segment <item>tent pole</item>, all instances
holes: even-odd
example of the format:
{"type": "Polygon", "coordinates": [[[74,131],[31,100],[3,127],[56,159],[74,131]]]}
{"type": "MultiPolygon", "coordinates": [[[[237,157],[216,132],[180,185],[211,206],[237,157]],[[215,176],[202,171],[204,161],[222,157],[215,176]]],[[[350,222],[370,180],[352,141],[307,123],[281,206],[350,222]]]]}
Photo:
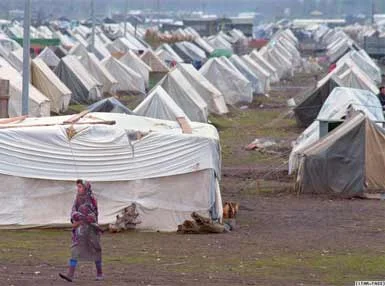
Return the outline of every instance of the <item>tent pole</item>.
{"type": "Polygon", "coordinates": [[[29,95],[30,73],[30,26],[31,18],[30,14],[31,10],[31,0],[25,0],[24,19],[23,52],[23,78],[22,85],[23,83],[22,92],[22,115],[28,115],[29,111],[29,95]]]}
{"type": "Polygon", "coordinates": [[[124,22],[124,37],[126,37],[127,33],[127,23],[128,7],[128,0],[126,0],[125,3],[124,22]]]}
{"type": "Polygon", "coordinates": [[[92,24],[92,28],[91,45],[91,50],[94,54],[95,52],[95,24],[96,26],[95,11],[94,0],[91,0],[91,12],[92,24]]]}

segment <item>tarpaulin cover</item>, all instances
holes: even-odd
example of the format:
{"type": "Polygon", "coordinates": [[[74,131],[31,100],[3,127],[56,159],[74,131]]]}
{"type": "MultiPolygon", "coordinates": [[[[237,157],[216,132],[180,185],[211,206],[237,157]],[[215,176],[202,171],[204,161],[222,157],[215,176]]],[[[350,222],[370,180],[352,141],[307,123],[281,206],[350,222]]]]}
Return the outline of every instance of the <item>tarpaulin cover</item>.
{"type": "Polygon", "coordinates": [[[270,90],[270,73],[263,68],[259,65],[248,55],[243,55],[243,56],[239,58],[258,78],[260,81],[262,91],[263,89],[262,93],[266,92],[270,90]]]}
{"type": "MultiPolygon", "coordinates": [[[[14,228],[25,226],[49,226],[69,224],[68,214],[76,191],[74,182],[80,177],[92,182],[94,192],[98,200],[100,210],[99,223],[114,223],[117,214],[133,203],[137,204],[139,219],[143,222],[136,227],[143,229],[175,231],[178,225],[190,217],[192,210],[216,218],[221,216],[221,200],[217,180],[220,176],[220,150],[218,133],[214,127],[208,124],[190,123],[194,134],[183,134],[177,122],[157,120],[144,117],[113,113],[92,113],[79,120],[82,122],[94,122],[104,120],[116,120],[116,125],[96,125],[80,124],[72,126],[76,131],[74,136],[68,137],[66,130],[69,126],[58,125],[38,127],[26,127],[0,129],[0,174],[3,186],[0,191],[0,226],[14,228]],[[137,132],[144,134],[141,138],[136,137],[137,132]]],[[[30,118],[17,125],[46,124],[62,123],[71,116],[40,119],[30,118]]]]}
{"type": "Polygon", "coordinates": [[[235,55],[232,55],[229,60],[235,67],[237,69],[251,82],[254,93],[258,94],[262,94],[265,92],[263,83],[262,82],[259,78],[246,64],[239,56],[235,55]]]}

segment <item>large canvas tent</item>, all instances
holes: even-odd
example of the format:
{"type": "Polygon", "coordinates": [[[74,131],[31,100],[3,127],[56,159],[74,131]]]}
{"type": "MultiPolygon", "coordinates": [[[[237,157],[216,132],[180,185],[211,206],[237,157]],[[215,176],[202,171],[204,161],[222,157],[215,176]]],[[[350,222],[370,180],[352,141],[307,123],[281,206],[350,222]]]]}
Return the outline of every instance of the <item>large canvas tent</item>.
{"type": "Polygon", "coordinates": [[[304,99],[294,108],[294,112],[297,124],[300,127],[306,127],[313,123],[326,100],[335,87],[342,86],[337,76],[331,76],[333,77],[328,77],[326,81],[323,81],[321,85],[317,87],[306,95],[304,99]]]}
{"type": "Polygon", "coordinates": [[[61,59],[59,64],[55,70],[55,73],[60,79],[72,92],[72,101],[76,103],[84,103],[86,104],[101,99],[102,96],[101,93],[102,84],[98,81],[88,72],[74,55],[70,55],[61,59]]]}
{"type": "Polygon", "coordinates": [[[31,67],[31,80],[32,84],[50,100],[50,105],[51,111],[58,114],[67,110],[72,96],[72,92],[69,89],[55,74],[45,63],[42,59],[37,58],[32,60],[31,67]]]}
{"type": "Polygon", "coordinates": [[[143,54],[141,55],[141,59],[151,68],[150,77],[150,81],[149,86],[151,87],[155,85],[157,83],[169,72],[169,68],[167,66],[153,51],[149,50],[148,50],[143,54]]]}
{"type": "Polygon", "coordinates": [[[117,214],[121,213],[123,209],[134,204],[141,224],[136,225],[138,229],[158,231],[176,231],[178,224],[189,218],[194,211],[217,220],[222,216],[221,197],[218,181],[220,176],[220,150],[218,133],[212,125],[191,122],[192,134],[185,135],[177,122],[157,120],[145,117],[114,113],[90,113],[79,120],[77,124],[64,124],[72,116],[63,116],[47,118],[28,118],[21,123],[8,124],[6,129],[0,129],[0,176],[2,183],[0,194],[0,228],[69,226],[68,211],[71,207],[74,193],[73,186],[76,179],[83,178],[92,182],[93,190],[102,211],[99,216],[99,224],[106,224],[115,222],[117,214]],[[115,121],[114,125],[102,124],[115,121]],[[70,135],[67,131],[69,127],[72,131],[70,135]],[[18,158],[17,165],[14,158],[18,158]]]}
{"type": "Polygon", "coordinates": [[[214,86],[202,75],[190,64],[178,64],[177,67],[178,69],[194,88],[206,103],[208,107],[209,112],[212,113],[221,115],[222,114],[228,113],[228,109],[224,98],[221,92],[214,86]]]}
{"type": "Polygon", "coordinates": [[[251,83],[240,73],[235,71],[226,65],[217,58],[210,58],[204,65],[199,72],[213,84],[223,95],[227,104],[234,104],[242,102],[247,103],[252,102],[253,94],[251,83]]]}
{"type": "Polygon", "coordinates": [[[60,60],[50,48],[46,47],[37,57],[37,58],[41,59],[52,69],[57,68],[55,67],[59,64],[60,60]]]}
{"type": "Polygon", "coordinates": [[[122,63],[113,57],[108,57],[110,58],[105,59],[101,62],[104,67],[111,73],[113,77],[115,77],[118,83],[117,87],[117,91],[124,92],[130,92],[142,94],[145,94],[145,81],[143,77],[138,73],[122,63]]]}
{"type": "Polygon", "coordinates": [[[250,69],[240,57],[236,55],[232,55],[229,60],[234,66],[237,70],[238,70],[249,80],[252,85],[253,90],[255,94],[263,94],[265,91],[264,86],[262,82],[258,76],[250,69]]]}
{"type": "Polygon", "coordinates": [[[189,121],[188,117],[185,113],[175,102],[167,93],[161,86],[156,86],[150,93],[139,105],[135,108],[134,113],[141,116],[149,117],[159,119],[175,121],[179,118],[184,118],[189,121]]]}
{"type": "Polygon", "coordinates": [[[134,52],[130,51],[123,56],[119,59],[119,61],[131,69],[135,71],[141,75],[144,79],[146,87],[148,88],[149,86],[149,76],[151,71],[152,71],[150,67],[139,58],[134,52]]]}
{"type": "Polygon", "coordinates": [[[256,64],[256,65],[260,67],[271,75],[269,77],[271,83],[275,83],[279,82],[279,77],[276,68],[273,66],[267,61],[255,50],[251,53],[250,52],[250,57],[256,64]]]}
{"type": "Polygon", "coordinates": [[[289,174],[293,173],[298,167],[298,160],[301,155],[301,150],[313,144],[319,140],[320,136],[320,120],[340,120],[346,117],[350,109],[351,110],[362,111],[367,115],[369,119],[376,121],[384,121],[384,115],[381,104],[376,95],[366,90],[362,90],[343,87],[335,87],[332,92],[324,103],[316,119],[297,139],[294,143],[289,159],[289,174]]]}
{"type": "MultiPolygon", "coordinates": [[[[8,104],[8,113],[10,117],[13,117],[22,115],[22,75],[13,68],[9,66],[2,66],[0,69],[0,78],[5,80],[9,80],[10,90],[10,96],[8,104]]],[[[50,116],[50,100],[39,91],[31,84],[29,86],[29,116],[39,117],[46,116],[50,116]]]]}
{"type": "Polygon", "coordinates": [[[103,86],[102,91],[104,93],[112,94],[116,93],[119,84],[117,80],[100,62],[96,56],[92,53],[86,53],[86,54],[81,57],[80,56],[80,61],[83,65],[90,73],[93,77],[99,81],[103,86]]]}
{"type": "Polygon", "coordinates": [[[259,78],[261,85],[262,93],[265,93],[270,90],[271,86],[270,87],[271,80],[270,82],[271,74],[259,65],[253,60],[251,58],[249,55],[244,55],[240,58],[250,70],[254,72],[255,75],[259,78]]]}
{"type": "Polygon", "coordinates": [[[168,73],[157,85],[160,86],[166,91],[175,102],[184,112],[190,120],[198,122],[207,122],[208,112],[208,108],[206,103],[198,93],[189,82],[178,69],[174,69],[174,70],[168,73]]]}
{"type": "Polygon", "coordinates": [[[385,142],[385,130],[377,125],[369,119],[362,113],[357,113],[322,139],[302,151],[302,155],[300,160],[296,186],[300,191],[308,193],[325,193],[348,197],[363,195],[366,190],[385,190],[385,184],[383,178],[385,170],[385,160],[384,156],[385,142]]]}

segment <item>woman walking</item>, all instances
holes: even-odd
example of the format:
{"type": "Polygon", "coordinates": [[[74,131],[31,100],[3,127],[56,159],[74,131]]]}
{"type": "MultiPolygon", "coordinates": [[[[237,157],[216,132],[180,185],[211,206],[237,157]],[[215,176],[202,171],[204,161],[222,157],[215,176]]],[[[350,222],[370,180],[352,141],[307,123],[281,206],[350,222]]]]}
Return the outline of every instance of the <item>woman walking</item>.
{"type": "Polygon", "coordinates": [[[96,276],[96,280],[103,280],[102,263],[102,257],[100,241],[100,235],[101,231],[98,225],[98,211],[97,202],[92,192],[90,183],[83,180],[76,180],[77,190],[77,194],[71,212],[72,234],[71,259],[70,258],[68,272],[65,274],[59,273],[59,276],[63,279],[72,282],[74,278],[74,275],[78,260],[89,261],[94,261],[95,263],[97,275],[96,276]]]}

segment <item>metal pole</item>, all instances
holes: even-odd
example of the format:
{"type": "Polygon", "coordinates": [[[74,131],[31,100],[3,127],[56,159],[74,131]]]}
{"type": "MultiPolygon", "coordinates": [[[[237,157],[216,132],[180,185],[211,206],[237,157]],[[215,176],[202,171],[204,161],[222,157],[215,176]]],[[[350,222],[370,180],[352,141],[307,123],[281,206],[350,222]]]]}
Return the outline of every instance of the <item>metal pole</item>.
{"type": "Polygon", "coordinates": [[[95,53],[95,24],[96,26],[95,11],[94,0],[91,0],[91,9],[92,27],[91,44],[91,52],[95,53]]]}
{"type": "Polygon", "coordinates": [[[127,23],[128,7],[128,0],[126,0],[125,3],[124,22],[124,37],[126,37],[127,33],[127,23]]]}
{"type": "Polygon", "coordinates": [[[160,2],[161,1],[157,0],[157,4],[158,16],[158,22],[157,20],[158,24],[158,29],[160,32],[160,2]]]}
{"type": "Polygon", "coordinates": [[[30,73],[30,26],[31,18],[30,14],[31,10],[31,0],[25,0],[24,19],[24,24],[23,47],[23,76],[22,85],[23,83],[22,92],[22,115],[28,115],[29,111],[29,95],[30,73]]]}

